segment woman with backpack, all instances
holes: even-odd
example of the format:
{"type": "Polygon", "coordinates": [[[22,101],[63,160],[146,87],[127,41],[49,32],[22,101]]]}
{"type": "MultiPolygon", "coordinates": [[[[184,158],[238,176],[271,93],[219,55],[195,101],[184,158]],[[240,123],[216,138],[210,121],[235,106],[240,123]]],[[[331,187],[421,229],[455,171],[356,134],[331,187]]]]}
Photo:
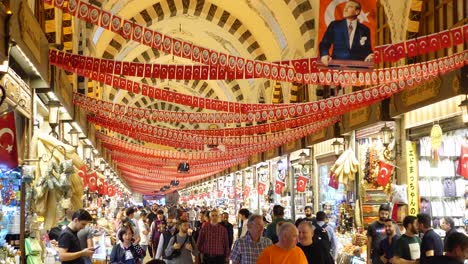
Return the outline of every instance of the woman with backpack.
{"type": "Polygon", "coordinates": [[[198,256],[198,251],[196,247],[196,244],[192,236],[188,234],[189,226],[190,228],[188,221],[184,220],[180,220],[178,226],[180,231],[174,235],[169,241],[167,248],[165,250],[165,255],[166,263],[171,264],[193,264],[193,256],[198,256]]]}
{"type": "Polygon", "coordinates": [[[141,260],[144,256],[144,252],[142,248],[138,245],[133,243],[133,238],[134,232],[132,226],[128,223],[123,224],[118,232],[118,236],[119,242],[113,247],[110,258],[110,264],[142,264],[141,260]]]}

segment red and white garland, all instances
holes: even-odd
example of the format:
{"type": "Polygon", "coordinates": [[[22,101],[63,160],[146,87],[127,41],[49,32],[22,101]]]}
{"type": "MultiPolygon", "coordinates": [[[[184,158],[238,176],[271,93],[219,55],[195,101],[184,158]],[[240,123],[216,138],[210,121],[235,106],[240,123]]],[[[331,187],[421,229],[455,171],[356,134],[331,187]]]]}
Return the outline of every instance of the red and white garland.
{"type": "MultiPolygon", "coordinates": [[[[116,89],[123,89],[135,93],[144,95],[159,100],[187,106],[234,113],[244,113],[255,117],[255,120],[266,120],[286,118],[291,118],[320,111],[331,110],[351,104],[364,102],[362,100],[378,95],[380,91],[392,91],[391,87],[400,86],[412,85],[413,81],[419,82],[423,79],[434,77],[464,66],[468,60],[468,52],[464,51],[459,53],[426,63],[426,62],[415,65],[408,66],[400,71],[388,71],[383,75],[378,77],[383,79],[396,77],[395,81],[387,85],[376,86],[352,93],[318,101],[295,104],[252,104],[232,102],[187,95],[155,87],[109,74],[106,74],[104,78],[106,83],[116,89]]],[[[56,58],[51,58],[51,64],[68,71],[75,72],[82,76],[76,69],[61,64],[57,62],[56,58]]],[[[125,107],[121,106],[119,111],[123,114],[125,113],[125,107]]],[[[98,81],[97,75],[92,74],[91,79],[98,81]]],[[[332,76],[326,76],[319,73],[319,78],[327,78],[332,76]]],[[[241,115],[235,115],[236,121],[240,121],[241,115]]]]}
{"type": "MultiPolygon", "coordinates": [[[[162,67],[157,67],[158,71],[152,70],[152,74],[157,71],[159,76],[154,78],[164,78],[177,79],[176,75],[184,79],[208,79],[208,75],[212,79],[268,78],[273,80],[308,83],[313,78],[309,75],[317,70],[317,58],[310,58],[273,62],[257,61],[230,55],[196,45],[192,43],[171,37],[109,12],[80,0],[43,0],[48,4],[59,8],[77,18],[121,35],[124,39],[131,40],[179,57],[190,59],[194,62],[201,63],[209,67],[187,67],[191,72],[186,75],[184,70],[182,75],[175,65],[166,65],[162,67]]],[[[395,62],[404,57],[420,55],[461,44],[465,41],[468,42],[468,24],[463,26],[399,43],[390,44],[376,47],[375,52],[375,59],[377,63],[381,61],[395,62]]],[[[123,66],[120,71],[115,74],[122,74],[123,66]]],[[[348,79],[343,78],[343,83],[348,79]]],[[[134,72],[138,72],[137,67],[134,72]]]]}

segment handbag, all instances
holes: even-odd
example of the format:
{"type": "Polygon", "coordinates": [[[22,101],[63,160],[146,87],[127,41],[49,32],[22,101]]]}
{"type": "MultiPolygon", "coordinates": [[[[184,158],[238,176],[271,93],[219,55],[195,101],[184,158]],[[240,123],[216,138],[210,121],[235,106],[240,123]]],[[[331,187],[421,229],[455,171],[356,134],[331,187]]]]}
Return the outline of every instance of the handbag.
{"type": "MultiPolygon", "coordinates": [[[[181,251],[184,246],[185,245],[187,241],[189,236],[187,235],[184,241],[179,249],[175,249],[171,254],[171,255],[165,257],[164,259],[171,260],[176,258],[180,256],[181,255],[181,251]]],[[[175,244],[177,240],[176,236],[177,236],[175,233],[174,238],[174,242],[175,244]]]]}

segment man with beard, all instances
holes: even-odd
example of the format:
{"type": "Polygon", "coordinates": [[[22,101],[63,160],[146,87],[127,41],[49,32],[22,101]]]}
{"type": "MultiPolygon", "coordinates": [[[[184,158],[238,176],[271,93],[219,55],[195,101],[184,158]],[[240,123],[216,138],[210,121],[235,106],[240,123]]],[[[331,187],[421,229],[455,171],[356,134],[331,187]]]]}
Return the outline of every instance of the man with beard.
{"type": "Polygon", "coordinates": [[[228,221],[229,219],[229,214],[226,212],[225,211],[222,215],[222,220],[220,223],[221,225],[225,227],[228,233],[229,244],[229,248],[232,248],[233,240],[233,225],[228,221]]]}
{"type": "Polygon", "coordinates": [[[380,246],[380,251],[379,255],[381,260],[384,264],[393,263],[394,248],[395,242],[399,237],[400,236],[396,235],[395,228],[395,224],[394,224],[392,219],[386,219],[385,222],[385,230],[387,237],[383,240],[381,241],[380,246]]]}
{"type": "MultiPolygon", "coordinates": [[[[380,242],[385,238],[385,221],[389,216],[390,212],[390,208],[388,204],[382,204],[379,208],[379,217],[378,221],[376,221],[369,225],[367,233],[367,239],[368,237],[367,246],[367,264],[382,264],[382,261],[380,260],[379,249],[380,242]]],[[[399,235],[401,234],[399,228],[396,228],[396,234],[399,235]]]]}
{"type": "Polygon", "coordinates": [[[304,211],[305,217],[303,218],[299,218],[295,223],[296,227],[298,227],[301,222],[305,220],[310,221],[314,223],[315,223],[315,217],[313,217],[312,212],[312,207],[310,206],[305,206],[304,211]]]}
{"type": "Polygon", "coordinates": [[[416,226],[417,228],[417,218],[414,216],[406,216],[404,219],[403,224],[406,230],[404,234],[395,242],[393,264],[415,264],[419,262],[420,255],[420,251],[421,239],[417,236],[418,232],[416,226]]]}
{"type": "Polygon", "coordinates": [[[427,257],[436,256],[443,256],[444,247],[443,243],[439,235],[432,229],[431,224],[431,217],[427,214],[421,213],[417,215],[418,225],[418,230],[423,233],[424,233],[421,244],[421,256],[420,263],[425,264],[427,260],[427,257]]]}

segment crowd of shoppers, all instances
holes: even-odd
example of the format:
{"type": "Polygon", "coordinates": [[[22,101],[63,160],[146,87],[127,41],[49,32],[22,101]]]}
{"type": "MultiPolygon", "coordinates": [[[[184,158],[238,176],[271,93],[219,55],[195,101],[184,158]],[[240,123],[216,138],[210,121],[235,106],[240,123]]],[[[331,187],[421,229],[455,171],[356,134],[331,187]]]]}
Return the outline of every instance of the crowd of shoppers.
{"type": "MultiPolygon", "coordinates": [[[[270,224],[265,222],[266,217],[265,212],[261,215],[253,214],[243,207],[238,213],[237,238],[234,240],[234,227],[229,221],[229,214],[215,208],[206,208],[196,207],[188,208],[176,207],[170,208],[163,206],[154,205],[149,208],[137,208],[131,207],[117,210],[114,226],[117,241],[113,247],[110,256],[110,263],[141,264],[145,258],[151,260],[146,263],[193,264],[223,264],[227,263],[242,264],[289,264],[328,264],[335,263],[337,258],[337,240],[332,226],[328,224],[327,216],[322,210],[312,215],[312,208],[306,208],[305,217],[293,223],[284,218],[284,208],[278,204],[273,207],[273,217],[270,224]]],[[[432,218],[425,214],[405,217],[403,222],[404,232],[400,236],[400,228],[389,217],[389,208],[385,204],[379,208],[379,219],[368,227],[369,257],[368,264],[383,264],[462,264],[468,257],[468,247],[467,236],[456,231],[450,218],[442,218],[441,225],[447,235],[444,242],[432,228],[432,218]]],[[[74,213],[71,221],[58,238],[59,256],[62,263],[89,264],[96,249],[92,244],[92,232],[84,227],[94,219],[86,210],[81,209],[74,213]]]]}

